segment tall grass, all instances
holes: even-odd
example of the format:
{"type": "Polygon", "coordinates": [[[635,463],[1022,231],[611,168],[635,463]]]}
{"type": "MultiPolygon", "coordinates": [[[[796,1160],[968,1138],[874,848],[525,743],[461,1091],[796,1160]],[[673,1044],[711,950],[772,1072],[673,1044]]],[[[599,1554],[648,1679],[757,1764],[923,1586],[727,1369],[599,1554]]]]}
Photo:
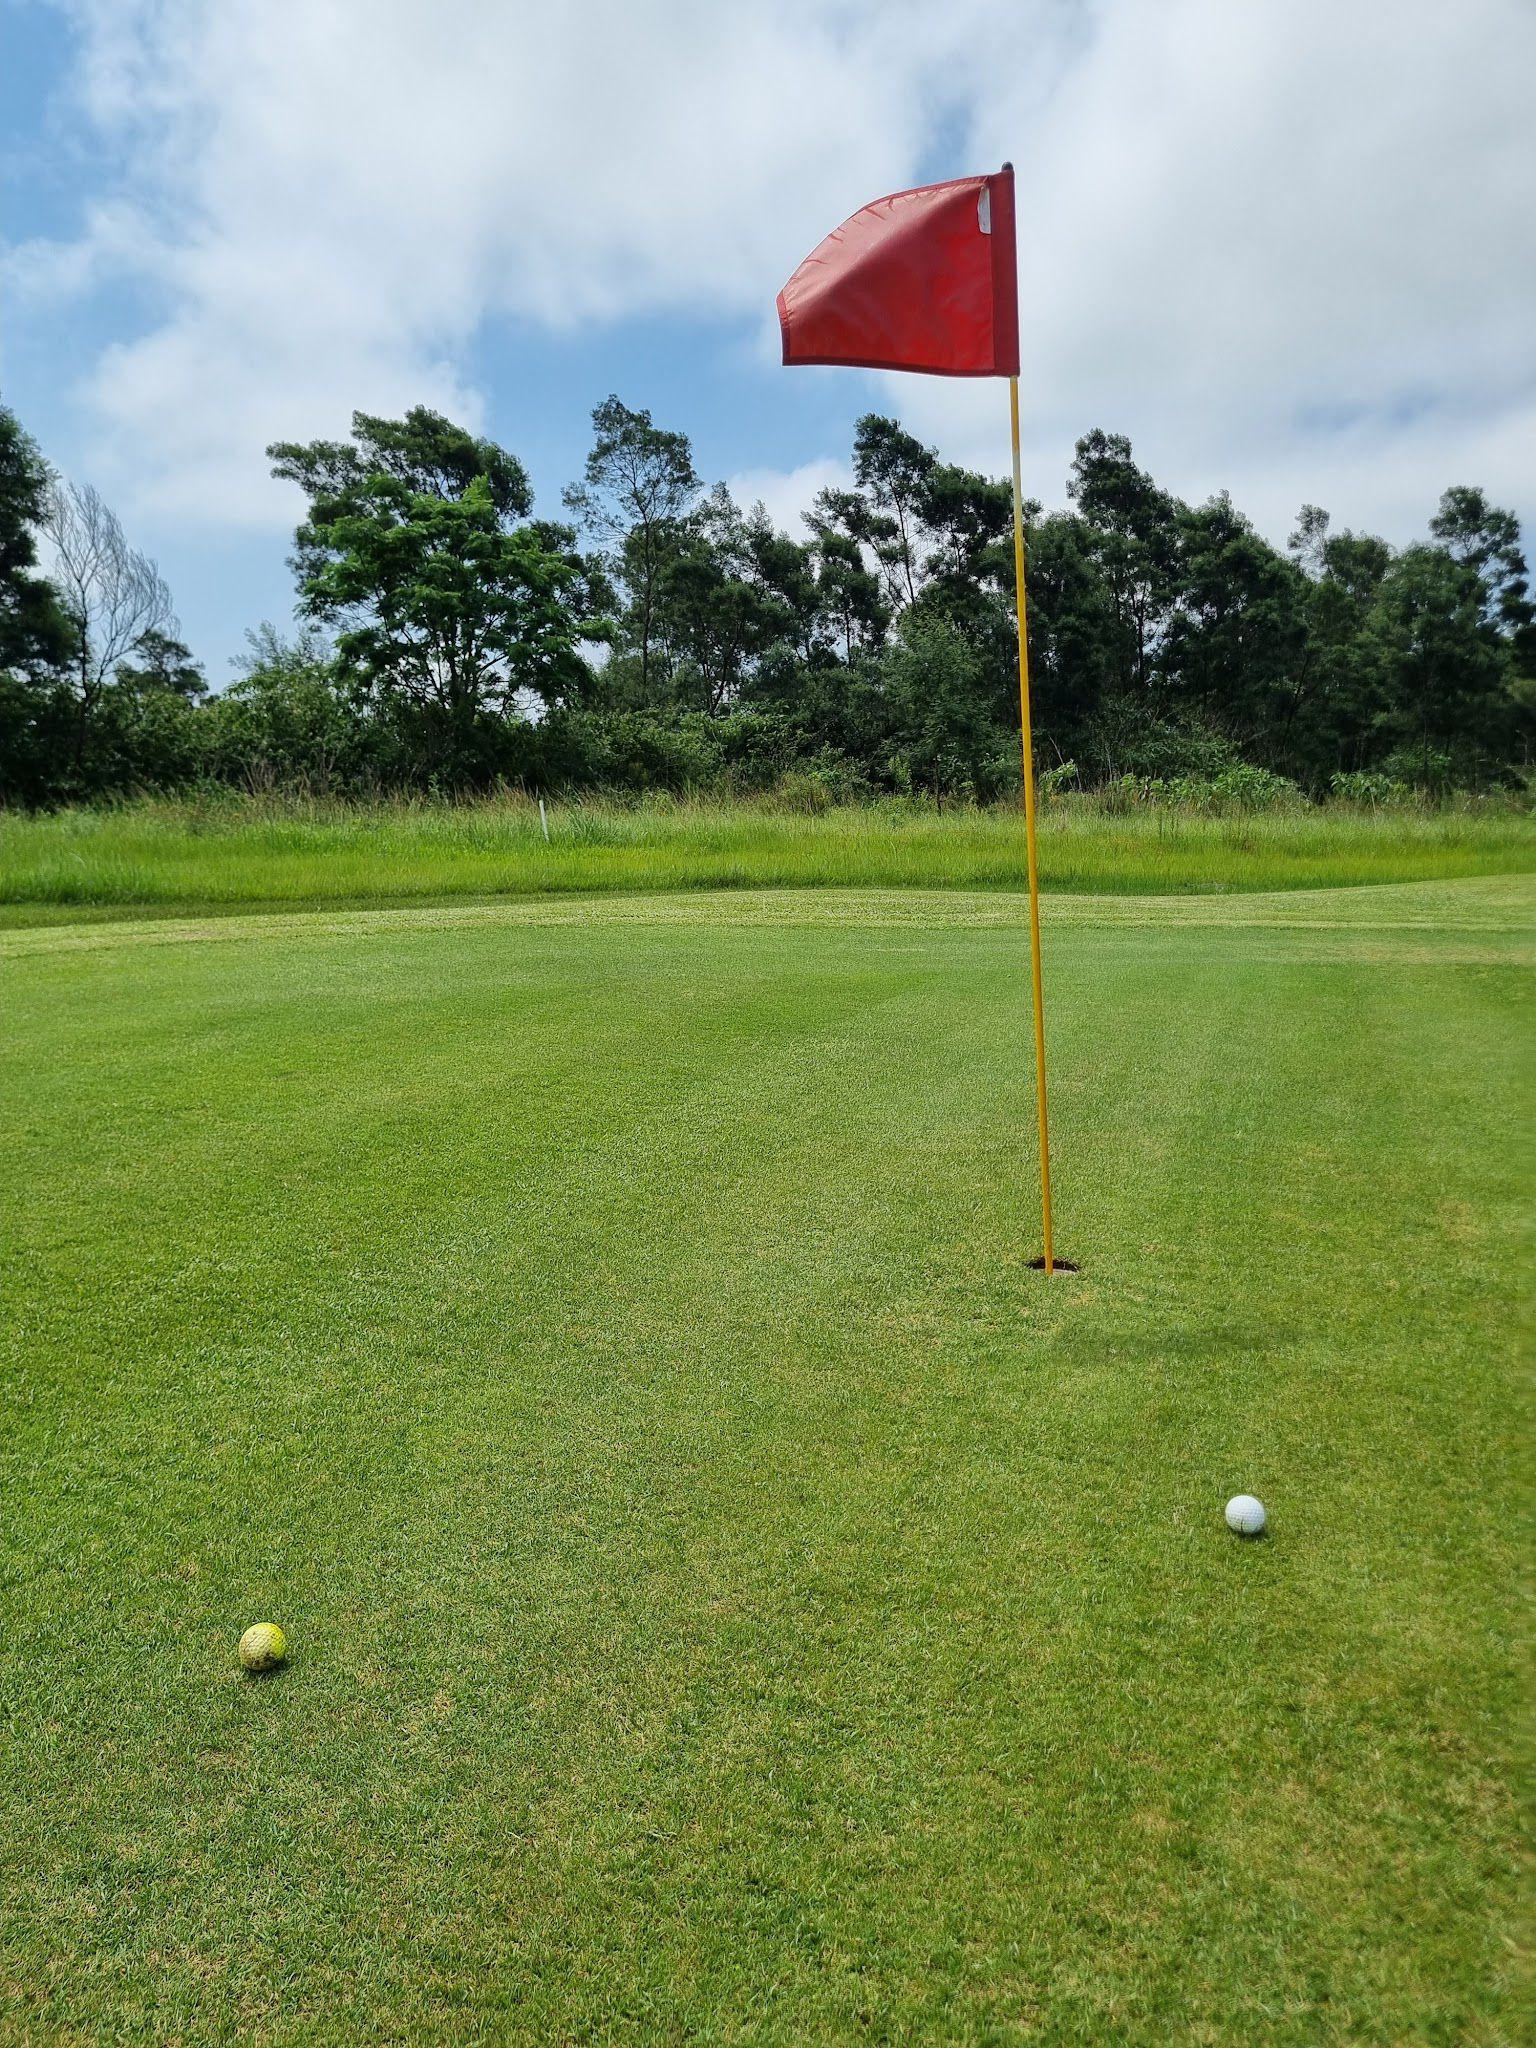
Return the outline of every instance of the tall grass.
{"type": "MultiPolygon", "coordinates": [[[[215,796],[188,801],[146,800],[115,808],[66,810],[45,816],[0,815],[0,922],[34,922],[47,912],[91,916],[132,911],[402,902],[505,894],[785,886],[1020,888],[1025,884],[1024,835],[1018,811],[891,804],[799,813],[759,803],[669,799],[572,801],[550,806],[547,844],[535,802],[514,794],[468,803],[403,800],[366,804],[215,796]]],[[[1041,869],[1048,889],[1097,893],[1165,893],[1344,885],[1536,868],[1536,823],[1516,810],[1495,806],[1425,811],[1324,806],[1216,816],[1163,806],[1116,811],[1083,797],[1065,797],[1041,807],[1041,869]]]]}

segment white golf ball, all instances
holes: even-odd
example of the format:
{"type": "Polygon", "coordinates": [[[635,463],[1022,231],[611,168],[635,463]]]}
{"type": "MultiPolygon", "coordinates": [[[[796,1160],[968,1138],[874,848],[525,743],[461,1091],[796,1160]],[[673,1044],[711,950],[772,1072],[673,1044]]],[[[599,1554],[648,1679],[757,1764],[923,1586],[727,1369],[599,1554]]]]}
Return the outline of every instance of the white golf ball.
{"type": "Polygon", "coordinates": [[[1264,1531],[1267,1521],[1266,1511],[1261,1501],[1251,1494],[1239,1494],[1228,1501],[1225,1511],[1226,1525],[1234,1532],[1245,1537],[1256,1537],[1264,1531]]]}

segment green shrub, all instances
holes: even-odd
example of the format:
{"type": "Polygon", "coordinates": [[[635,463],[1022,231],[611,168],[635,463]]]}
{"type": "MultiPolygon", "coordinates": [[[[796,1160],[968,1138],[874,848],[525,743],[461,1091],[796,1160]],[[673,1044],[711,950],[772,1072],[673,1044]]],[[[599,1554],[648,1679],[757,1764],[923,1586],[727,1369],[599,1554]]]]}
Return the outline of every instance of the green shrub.
{"type": "Polygon", "coordinates": [[[1341,801],[1375,808],[1403,801],[1413,795],[1410,786],[1383,772],[1362,770],[1334,773],[1330,778],[1329,789],[1332,796],[1341,801]]]}
{"type": "Polygon", "coordinates": [[[1165,806],[1198,813],[1217,815],[1238,812],[1258,812],[1305,806],[1308,800],[1295,782],[1268,770],[1237,763],[1212,776],[1186,775],[1170,778],[1125,774],[1104,785],[1097,795],[1103,808],[1116,813],[1149,806],[1165,806]]]}
{"type": "Polygon", "coordinates": [[[1298,785],[1288,778],[1261,767],[1238,762],[1212,778],[1208,786],[1211,806],[1217,810],[1265,811],[1304,804],[1306,800],[1298,785]]]}
{"type": "MultiPolygon", "coordinates": [[[[1382,770],[1389,778],[1439,798],[1446,797],[1457,784],[1456,765],[1448,751],[1427,746],[1411,745],[1396,749],[1382,762],[1382,770]]],[[[1472,778],[1461,778],[1465,784],[1472,778]]]]}
{"type": "Polygon", "coordinates": [[[1093,755],[1115,768],[1110,785],[1166,783],[1182,779],[1210,781],[1241,761],[1236,749],[1228,739],[1198,724],[1177,722],[1140,709],[1133,711],[1121,704],[1101,714],[1091,735],[1093,755]]]}

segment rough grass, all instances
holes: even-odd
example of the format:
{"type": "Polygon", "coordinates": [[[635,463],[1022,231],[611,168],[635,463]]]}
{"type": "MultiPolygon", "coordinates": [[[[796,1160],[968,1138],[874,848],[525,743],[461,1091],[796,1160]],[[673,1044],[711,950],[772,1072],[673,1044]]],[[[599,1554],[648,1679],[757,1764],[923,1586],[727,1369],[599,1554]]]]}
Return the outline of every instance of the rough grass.
{"type": "MultiPolygon", "coordinates": [[[[401,902],[537,893],[780,886],[1018,888],[1024,881],[1023,830],[1018,811],[888,805],[801,815],[760,805],[659,801],[624,806],[601,802],[554,805],[546,846],[535,805],[512,798],[471,804],[310,805],[225,799],[199,804],[157,802],[36,817],[0,814],[0,924],[139,911],[401,902]]],[[[1116,813],[1070,797],[1042,808],[1041,858],[1046,887],[1063,890],[1160,893],[1315,887],[1503,872],[1536,867],[1536,822],[1505,808],[1375,812],[1330,806],[1221,817],[1161,808],[1116,813]]]]}
{"type": "Polygon", "coordinates": [[[1053,904],[1047,935],[1062,1248],[1084,1272],[1049,1283],[1024,1265],[1035,1249],[1025,933],[1018,899],[994,894],[737,893],[36,930],[0,937],[7,996],[0,1093],[4,1285],[0,1681],[0,2038],[21,2041],[499,2042],[1506,2043],[1521,2037],[1521,1820],[1528,1817],[1529,1407],[1520,1334],[1530,1255],[1529,885],[1485,880],[1309,896],[1053,904]],[[294,1656],[272,1680],[242,1677],[234,1644],[253,1619],[281,1621],[294,1656]],[[1239,1487],[1270,1504],[1272,1539],[1240,1545],[1220,1519],[1239,1487]]]}

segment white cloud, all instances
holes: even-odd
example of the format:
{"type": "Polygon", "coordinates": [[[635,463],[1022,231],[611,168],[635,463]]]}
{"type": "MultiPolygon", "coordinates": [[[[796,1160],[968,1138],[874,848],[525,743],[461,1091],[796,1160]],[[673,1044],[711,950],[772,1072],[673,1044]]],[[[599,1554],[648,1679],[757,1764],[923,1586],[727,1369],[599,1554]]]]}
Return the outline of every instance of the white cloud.
{"type": "MultiPolygon", "coordinates": [[[[256,9],[203,0],[78,0],[84,113],[135,165],[77,244],[23,251],[11,263],[12,298],[36,305],[117,265],[153,279],[162,315],[103,354],[86,395],[100,465],[138,508],[164,519],[291,524],[288,496],[268,480],[261,450],[273,436],[341,431],[350,411],[434,401],[473,422],[483,405],[458,366],[479,324],[512,314],[555,330],[661,308],[724,311],[757,323],[785,274],[826,229],[863,199],[919,176],[940,141],[959,169],[1013,157],[1020,171],[1026,410],[1031,487],[1057,500],[1073,436],[1093,423],[1126,429],[1160,478],[1195,496],[1224,483],[1273,528],[1300,497],[1329,498],[1341,520],[1418,528],[1444,482],[1469,476],[1536,510],[1530,334],[1536,330],[1536,157],[1527,138],[1536,71],[1536,8],[1521,0],[1073,0],[644,0],[547,7],[524,0],[266,0],[256,9]]],[[[1005,467],[1006,415],[997,388],[904,377],[884,401],[959,458],[1005,467]]],[[[803,471],[738,487],[790,512],[817,487],[803,471]]]]}
{"type": "MultiPolygon", "coordinates": [[[[513,313],[557,329],[659,307],[752,308],[823,229],[830,195],[909,178],[940,104],[911,60],[900,17],[920,23],[922,9],[861,3],[719,6],[713,0],[603,1],[576,10],[483,0],[426,10],[415,0],[267,0],[256,10],[205,0],[77,0],[85,111],[132,159],[137,206],[161,225],[152,261],[169,307],[161,324],[106,351],[88,393],[104,446],[150,513],[289,523],[290,506],[266,481],[261,446],[274,435],[343,430],[352,406],[383,410],[416,398],[477,410],[451,366],[482,319],[513,313]]],[[[34,284],[91,270],[80,249],[28,253],[34,284]]]]}
{"type": "Polygon", "coordinates": [[[166,253],[156,233],[137,207],[114,198],[89,204],[82,231],[72,240],[31,239],[0,250],[0,286],[33,316],[78,298],[117,275],[139,278],[155,275],[164,265],[166,253]]]}
{"type": "MultiPolygon", "coordinates": [[[[1536,158],[1529,111],[1536,93],[1536,10],[1520,0],[1397,0],[1386,10],[1368,0],[1162,0],[1100,7],[1096,36],[1019,150],[1023,393],[1035,487],[1057,498],[1074,437],[1093,424],[1128,431],[1159,478],[1197,498],[1224,485],[1274,531],[1304,498],[1332,498],[1340,514],[1404,535],[1422,528],[1444,483],[1481,479],[1529,513],[1536,511],[1536,349],[1536,158]]],[[[911,424],[957,453],[1001,467],[998,398],[982,388],[894,378],[888,388],[911,424]]],[[[983,161],[1016,132],[1008,82],[992,80],[974,106],[974,154],[983,161]]]]}
{"type": "Polygon", "coordinates": [[[737,473],[725,480],[736,503],[745,510],[762,503],[776,526],[800,539],[806,538],[802,522],[821,490],[851,488],[852,468],[842,459],[827,456],[786,471],[760,468],[737,473]]]}

